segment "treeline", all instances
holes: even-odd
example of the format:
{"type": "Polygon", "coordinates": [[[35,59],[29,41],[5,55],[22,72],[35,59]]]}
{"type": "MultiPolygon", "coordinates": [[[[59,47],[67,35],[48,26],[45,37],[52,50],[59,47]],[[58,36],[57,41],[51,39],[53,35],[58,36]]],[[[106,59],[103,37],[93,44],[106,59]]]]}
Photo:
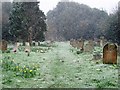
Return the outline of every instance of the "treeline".
{"type": "Polygon", "coordinates": [[[102,36],[103,36],[109,40],[116,42],[120,44],[120,27],[119,29],[120,23],[120,19],[119,21],[120,13],[120,9],[116,10],[115,13],[108,15],[105,11],[94,8],[90,8],[89,6],[82,4],[81,4],[74,2],[59,2],[55,8],[47,13],[47,16],[44,15],[44,12],[39,9],[39,2],[33,3],[23,2],[19,3],[15,2],[12,3],[8,2],[2,2],[2,39],[4,39],[8,41],[14,41],[18,40],[27,41],[33,41],[31,40],[37,41],[52,40],[61,41],[63,40],[78,39],[82,37],[82,38],[87,39],[99,38],[102,36]],[[46,32],[45,34],[43,33],[46,32]],[[47,22],[47,26],[46,24],[47,22]]]}
{"type": "Polygon", "coordinates": [[[101,36],[105,36],[106,38],[111,40],[114,41],[118,41],[120,38],[117,37],[119,36],[114,35],[117,30],[117,26],[116,25],[118,18],[116,17],[117,15],[116,13],[111,15],[108,15],[105,11],[94,8],[90,8],[89,6],[82,4],[81,4],[74,2],[59,2],[57,6],[52,10],[47,13],[47,17],[48,31],[46,33],[46,38],[52,40],[69,40],[73,38],[73,39],[77,39],[83,37],[81,38],[87,39],[100,38],[101,36]]]}

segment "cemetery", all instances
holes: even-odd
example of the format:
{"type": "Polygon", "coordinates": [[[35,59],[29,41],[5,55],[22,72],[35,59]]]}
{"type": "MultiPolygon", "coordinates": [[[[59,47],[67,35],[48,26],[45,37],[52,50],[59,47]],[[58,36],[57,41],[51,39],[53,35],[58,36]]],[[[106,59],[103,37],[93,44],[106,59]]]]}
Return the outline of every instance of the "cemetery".
{"type": "MultiPolygon", "coordinates": [[[[1,30],[0,37],[0,82],[0,89],[5,90],[13,89],[19,90],[29,88],[34,90],[42,88],[51,88],[51,90],[58,88],[82,88],[96,90],[102,88],[101,90],[116,89],[120,87],[119,79],[120,73],[119,75],[120,53],[120,23],[118,19],[120,15],[120,9],[114,11],[114,8],[112,12],[108,13],[106,9],[102,8],[95,8],[88,5],[78,1],[86,1],[84,0],[59,0],[56,4],[53,9],[49,8],[50,0],[33,0],[30,3],[30,0],[9,0],[12,2],[1,2],[0,6],[2,6],[0,14],[0,20],[1,24],[0,32],[1,30]],[[45,10],[42,10],[41,6],[45,6],[45,10]],[[44,1],[47,3],[42,3],[44,1]],[[49,10],[46,12],[47,8],[49,10]]],[[[106,3],[102,3],[109,5],[110,2],[106,3]]],[[[96,2],[96,0],[93,1],[96,2]]]]}
{"type": "Polygon", "coordinates": [[[25,46],[18,44],[18,43],[10,47],[9,43],[8,45],[7,43],[7,49],[1,49],[2,57],[1,56],[0,58],[2,58],[2,75],[3,79],[2,80],[2,84],[4,88],[56,88],[70,88],[75,87],[86,88],[84,87],[93,88],[104,88],[102,87],[111,88],[117,88],[118,86],[118,64],[117,64],[120,57],[117,53],[116,49],[116,45],[112,44],[107,44],[103,47],[105,48],[99,46],[95,46],[87,41],[83,41],[89,45],[88,47],[85,46],[86,44],[83,45],[83,51],[79,53],[76,52],[81,51],[81,47],[79,49],[78,47],[79,45],[81,46],[79,42],[78,45],[73,45],[72,46],[70,41],[62,42],[49,42],[49,43],[45,41],[46,42],[39,42],[41,43],[38,47],[38,45],[39,44],[30,46],[26,41],[25,46]],[[111,53],[110,51],[110,56],[107,56],[109,51],[109,48],[115,52],[111,53]],[[87,47],[88,48],[93,51],[85,51],[87,47]],[[109,57],[114,54],[112,58],[109,57]],[[16,52],[14,52],[14,49],[16,49],[16,52]],[[112,61],[106,61],[108,60],[106,59],[110,60],[112,61]],[[29,56],[28,54],[29,51],[29,56]]]}

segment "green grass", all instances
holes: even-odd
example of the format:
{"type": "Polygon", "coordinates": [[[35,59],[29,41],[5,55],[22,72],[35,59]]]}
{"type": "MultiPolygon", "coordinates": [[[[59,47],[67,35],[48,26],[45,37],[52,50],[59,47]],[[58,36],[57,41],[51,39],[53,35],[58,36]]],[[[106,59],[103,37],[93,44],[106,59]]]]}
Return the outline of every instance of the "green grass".
{"type": "MultiPolygon", "coordinates": [[[[14,71],[5,71],[3,70],[2,74],[1,74],[3,78],[2,82],[2,86],[5,88],[117,88],[118,86],[118,66],[116,65],[112,65],[104,64],[103,65],[102,60],[92,60],[94,52],[102,52],[102,49],[97,47],[95,49],[93,53],[81,53],[77,54],[77,52],[78,50],[74,48],[69,45],[69,42],[56,42],[52,44],[54,45],[48,46],[49,47],[42,45],[44,46],[31,47],[32,52],[31,50],[30,56],[27,56],[27,55],[23,50],[24,47],[20,47],[22,48],[16,54],[12,52],[8,53],[3,53],[3,58],[10,56],[10,60],[14,60],[15,63],[19,63],[21,67],[22,66],[28,65],[32,67],[34,65],[38,66],[36,76],[29,78],[25,78],[20,76],[16,76],[14,71]],[[41,50],[43,51],[45,52],[41,52],[41,50]]],[[[120,57],[117,58],[120,59],[120,57]]]]}

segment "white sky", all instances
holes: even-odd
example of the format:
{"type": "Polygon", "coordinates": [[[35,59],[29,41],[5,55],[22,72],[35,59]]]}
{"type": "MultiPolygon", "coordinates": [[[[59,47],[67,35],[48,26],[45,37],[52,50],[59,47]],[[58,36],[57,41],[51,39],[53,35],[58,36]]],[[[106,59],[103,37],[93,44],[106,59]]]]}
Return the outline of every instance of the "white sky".
{"type": "MultiPolygon", "coordinates": [[[[91,7],[92,8],[96,8],[105,10],[109,13],[113,13],[115,9],[116,11],[118,4],[118,3],[120,0],[68,0],[71,1],[77,2],[81,4],[85,4],[91,7]]],[[[49,10],[51,10],[56,7],[57,3],[62,0],[37,0],[40,1],[40,8],[44,13],[45,11],[45,15],[49,10]]]]}
{"type": "MultiPolygon", "coordinates": [[[[85,4],[91,7],[91,8],[95,8],[102,9],[106,11],[107,11],[108,15],[110,13],[112,13],[117,9],[118,3],[120,0],[68,0],[71,1],[77,2],[81,4],[85,4]]],[[[59,1],[63,1],[61,0],[37,0],[40,1],[40,8],[45,14],[50,10],[51,10],[56,7],[56,6],[59,1]]],[[[2,0],[5,1],[7,0],[2,0]]],[[[9,0],[12,1],[14,0],[9,0]]],[[[26,0],[28,1],[30,0],[26,0]]]]}

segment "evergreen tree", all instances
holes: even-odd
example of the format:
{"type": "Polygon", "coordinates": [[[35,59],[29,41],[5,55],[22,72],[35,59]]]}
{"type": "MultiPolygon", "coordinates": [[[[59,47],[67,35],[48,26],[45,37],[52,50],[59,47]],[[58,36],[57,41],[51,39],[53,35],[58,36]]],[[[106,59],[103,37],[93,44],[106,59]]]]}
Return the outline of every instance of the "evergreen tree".
{"type": "Polygon", "coordinates": [[[14,35],[15,40],[23,39],[21,40],[30,42],[31,45],[32,40],[37,40],[35,41],[41,40],[39,41],[44,40],[44,33],[46,30],[46,25],[45,21],[46,19],[44,13],[40,10],[39,9],[38,3],[40,2],[13,2],[13,7],[10,15],[9,22],[10,32],[13,36],[14,35]]]}

